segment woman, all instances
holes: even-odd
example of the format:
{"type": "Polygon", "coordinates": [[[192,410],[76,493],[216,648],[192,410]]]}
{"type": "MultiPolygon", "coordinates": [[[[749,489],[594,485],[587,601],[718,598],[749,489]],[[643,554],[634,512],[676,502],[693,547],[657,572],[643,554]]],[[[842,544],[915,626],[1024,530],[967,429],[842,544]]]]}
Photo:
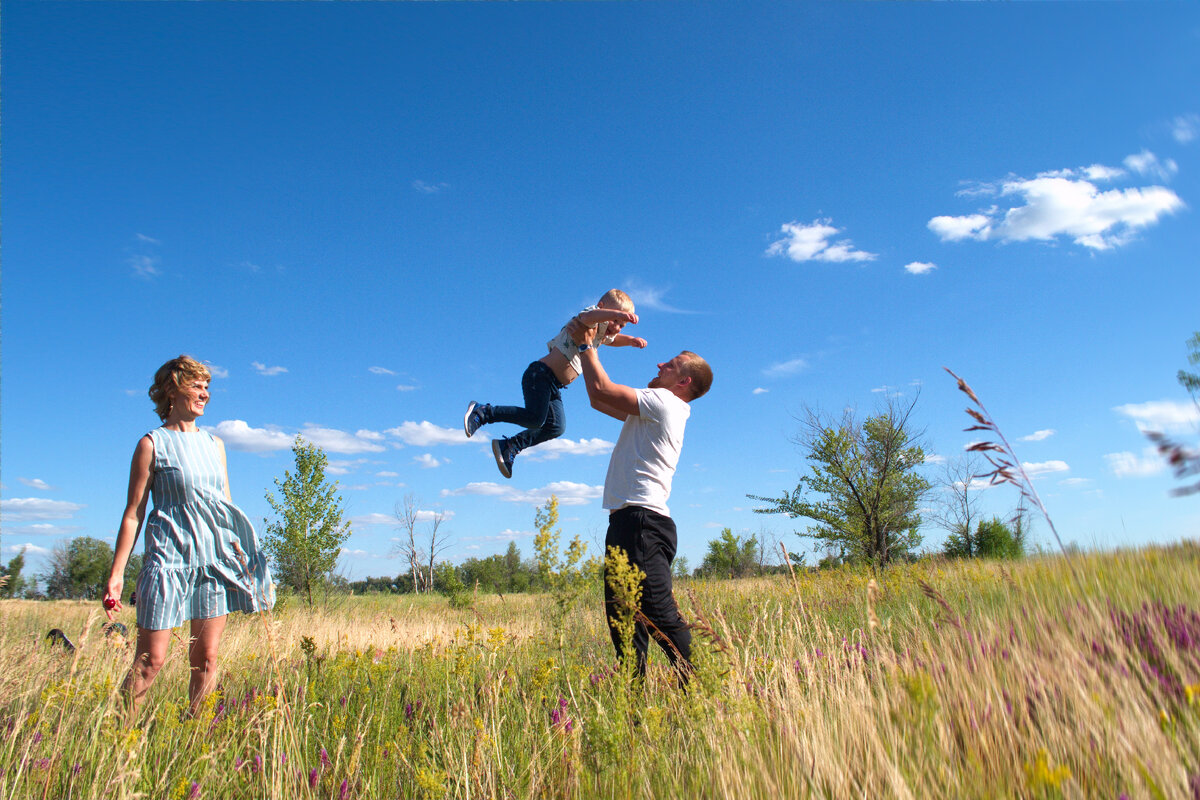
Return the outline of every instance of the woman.
{"type": "Polygon", "coordinates": [[[229,611],[257,612],[273,605],[273,590],[266,562],[248,518],[231,502],[223,441],[196,427],[209,399],[210,370],[194,359],[183,354],[159,367],[149,394],[163,425],[142,437],[136,447],[131,466],[127,503],[118,532],[113,562],[104,597],[105,612],[110,620],[122,609],[123,574],[143,520],[148,497],[153,493],[154,507],[145,528],[145,556],[136,586],[137,642],[135,659],[122,690],[136,710],[164,663],[173,629],[190,620],[190,713],[194,715],[215,683],[218,647],[229,611]]]}

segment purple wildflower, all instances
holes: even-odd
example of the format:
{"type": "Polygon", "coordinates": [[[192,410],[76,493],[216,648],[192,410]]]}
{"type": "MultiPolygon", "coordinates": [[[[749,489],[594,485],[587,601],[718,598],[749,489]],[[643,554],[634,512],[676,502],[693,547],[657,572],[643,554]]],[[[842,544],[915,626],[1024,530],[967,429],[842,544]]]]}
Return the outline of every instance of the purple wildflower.
{"type": "Polygon", "coordinates": [[[349,794],[348,779],[343,779],[340,786],[339,796],[339,800],[346,800],[349,794]]]}
{"type": "Polygon", "coordinates": [[[261,756],[256,754],[254,758],[253,762],[251,766],[251,772],[256,774],[261,772],[263,764],[263,760],[261,756]]]}
{"type": "Polygon", "coordinates": [[[347,698],[344,694],[343,696],[341,696],[339,700],[340,706],[344,708],[347,702],[347,698]]]}
{"type": "Polygon", "coordinates": [[[320,751],[320,759],[322,768],[328,768],[330,761],[326,750],[323,746],[320,751]]]}
{"type": "Polygon", "coordinates": [[[201,795],[199,782],[192,782],[191,785],[189,795],[189,800],[198,800],[201,795]]]}
{"type": "Polygon", "coordinates": [[[308,784],[309,788],[315,788],[317,784],[318,780],[318,771],[316,767],[313,767],[310,771],[308,778],[308,784]]]}
{"type": "Polygon", "coordinates": [[[42,733],[38,730],[34,735],[32,742],[32,745],[37,745],[42,741],[43,737],[42,733]]]}
{"type": "Polygon", "coordinates": [[[78,775],[82,771],[83,767],[81,763],[77,762],[72,765],[72,775],[78,775]]]}

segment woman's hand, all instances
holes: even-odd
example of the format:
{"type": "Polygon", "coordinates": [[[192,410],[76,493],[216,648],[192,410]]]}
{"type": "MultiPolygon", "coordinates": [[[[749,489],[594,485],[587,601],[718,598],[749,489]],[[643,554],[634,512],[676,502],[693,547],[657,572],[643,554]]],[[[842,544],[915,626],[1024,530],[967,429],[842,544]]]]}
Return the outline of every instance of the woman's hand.
{"type": "Polygon", "coordinates": [[[123,586],[123,577],[119,576],[110,577],[106,585],[105,593],[103,599],[103,603],[106,615],[109,621],[113,621],[116,613],[120,612],[123,608],[121,601],[123,586]]]}

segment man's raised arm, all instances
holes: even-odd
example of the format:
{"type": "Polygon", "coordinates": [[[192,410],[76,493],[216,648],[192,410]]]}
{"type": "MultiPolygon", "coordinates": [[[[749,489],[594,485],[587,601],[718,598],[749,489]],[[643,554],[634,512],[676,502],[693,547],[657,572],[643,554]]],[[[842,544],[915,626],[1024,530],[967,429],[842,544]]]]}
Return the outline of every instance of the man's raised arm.
{"type": "Polygon", "coordinates": [[[568,327],[573,339],[581,346],[580,356],[583,380],[593,408],[622,421],[631,415],[637,416],[639,412],[638,401],[636,391],[631,387],[615,383],[607,375],[600,361],[593,345],[594,329],[572,321],[568,327]]]}

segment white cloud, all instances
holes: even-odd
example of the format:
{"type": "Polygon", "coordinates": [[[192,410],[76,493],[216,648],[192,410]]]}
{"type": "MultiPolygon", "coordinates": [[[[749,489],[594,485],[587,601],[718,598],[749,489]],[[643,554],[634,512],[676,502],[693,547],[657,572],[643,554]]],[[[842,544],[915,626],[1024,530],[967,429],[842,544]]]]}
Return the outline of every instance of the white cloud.
{"type": "Polygon", "coordinates": [[[26,543],[22,544],[8,545],[4,547],[4,552],[14,556],[24,551],[29,555],[47,556],[51,553],[51,549],[38,546],[32,543],[26,543]]]}
{"type": "Polygon", "coordinates": [[[136,233],[135,238],[139,241],[144,243],[155,244],[161,244],[160,240],[150,237],[140,233],[136,233]]]}
{"type": "Polygon", "coordinates": [[[415,462],[424,469],[436,468],[442,466],[442,462],[429,453],[424,453],[413,458],[414,463],[415,462]]]}
{"type": "Polygon", "coordinates": [[[802,358],[797,358],[784,362],[778,362],[771,365],[763,370],[763,374],[769,377],[783,377],[798,374],[807,369],[809,365],[806,359],[802,358]]]}
{"type": "Polygon", "coordinates": [[[1106,454],[1104,457],[1114,475],[1119,478],[1134,477],[1147,477],[1162,473],[1166,468],[1166,464],[1158,454],[1154,447],[1146,447],[1141,457],[1129,451],[1106,454]]]}
{"type": "Polygon", "coordinates": [[[209,370],[213,378],[220,379],[227,379],[229,376],[229,372],[226,368],[209,363],[204,364],[209,370]]]}
{"type": "Polygon", "coordinates": [[[904,269],[911,274],[918,275],[927,273],[937,268],[934,263],[926,262],[918,262],[914,261],[904,266],[904,269]]]}
{"type": "Polygon", "coordinates": [[[1171,123],[1171,133],[1176,142],[1182,144],[1189,144],[1200,137],[1200,115],[1192,113],[1176,117],[1171,123]]]}
{"type": "Polygon", "coordinates": [[[1019,437],[1019,441],[1033,442],[1042,441],[1052,436],[1057,432],[1053,429],[1042,429],[1023,437],[1019,437]]]}
{"type": "Polygon", "coordinates": [[[752,394],[757,395],[767,393],[771,390],[761,387],[757,387],[752,390],[752,394]]]}
{"type": "Polygon", "coordinates": [[[831,219],[818,219],[807,225],[796,222],[786,223],[781,226],[783,238],[771,244],[765,254],[769,256],[785,255],[795,262],[820,261],[839,263],[849,261],[867,261],[876,259],[876,254],[855,249],[852,242],[848,239],[832,241],[833,237],[840,233],[842,229],[834,227],[831,219]]]}
{"type": "Polygon", "coordinates": [[[382,435],[370,431],[360,430],[353,434],[340,430],[321,427],[307,422],[299,434],[307,441],[321,448],[328,453],[349,454],[368,452],[380,452],[386,449],[384,445],[375,443],[383,439],[382,435]]]}
{"type": "Polygon", "coordinates": [[[275,428],[252,428],[243,420],[226,420],[211,428],[207,427],[202,428],[221,438],[232,449],[244,452],[267,452],[290,449],[295,437],[275,428]]]}
{"type": "Polygon", "coordinates": [[[1069,478],[1059,481],[1059,485],[1070,487],[1080,487],[1089,485],[1092,483],[1091,479],[1086,478],[1072,477],[1074,478],[1069,478]]]}
{"type": "Polygon", "coordinates": [[[288,371],[285,367],[279,366],[268,366],[261,362],[251,362],[251,366],[261,375],[266,376],[274,376],[288,371]]]}
{"type": "Polygon", "coordinates": [[[566,506],[586,504],[602,495],[603,487],[559,480],[539,489],[521,490],[491,482],[472,482],[458,489],[442,490],[441,496],[460,496],[469,495],[493,497],[505,502],[524,503],[536,506],[544,505],[552,494],[557,496],[560,505],[566,506]]]}
{"type": "Polygon", "coordinates": [[[924,464],[941,464],[946,462],[946,456],[938,454],[927,454],[924,459],[924,464]]]}
{"type": "MultiPolygon", "coordinates": [[[[1018,202],[1005,210],[994,206],[982,212],[964,216],[936,216],[929,221],[928,228],[945,241],[971,240],[1012,242],[1030,240],[1051,241],[1062,235],[1082,246],[1096,250],[1105,250],[1128,243],[1138,230],[1156,224],[1161,217],[1182,210],[1186,206],[1174,192],[1162,186],[1153,186],[1102,191],[1082,175],[1099,175],[1106,179],[1116,176],[1118,170],[1094,165],[1080,171],[1066,170],[1043,174],[1031,179],[1013,178],[975,190],[974,194],[990,194],[1005,198],[1015,198],[1018,202]]],[[[1134,171],[1167,173],[1174,169],[1174,162],[1160,162],[1149,152],[1126,159],[1134,171]]]]}
{"type": "Polygon", "coordinates": [[[344,547],[339,549],[339,555],[345,555],[361,557],[370,556],[379,557],[365,550],[357,549],[352,550],[344,547]]]}
{"type": "Polygon", "coordinates": [[[522,452],[522,459],[533,461],[544,461],[557,459],[562,455],[573,455],[592,456],[608,454],[613,449],[614,443],[598,438],[574,440],[560,438],[547,441],[522,452]]]}
{"type": "Polygon", "coordinates": [[[652,310],[667,313],[691,314],[696,312],[678,308],[668,303],[663,299],[670,287],[661,288],[648,286],[634,279],[629,279],[625,282],[624,289],[635,305],[635,309],[639,314],[646,310],[652,310]]]}
{"type": "Polygon", "coordinates": [[[1151,177],[1163,181],[1169,181],[1178,171],[1178,166],[1172,158],[1161,162],[1156,155],[1144,149],[1141,153],[1128,156],[1124,161],[1126,167],[1137,174],[1151,177]]]}
{"type": "Polygon", "coordinates": [[[376,473],[376,477],[391,478],[399,477],[399,473],[391,471],[381,471],[376,473]]]}
{"type": "Polygon", "coordinates": [[[29,479],[19,476],[18,481],[27,486],[38,490],[47,491],[55,489],[51,485],[40,479],[29,479]]]}
{"type": "Polygon", "coordinates": [[[84,508],[84,505],[65,501],[52,500],[41,498],[12,498],[0,500],[0,514],[5,522],[21,521],[69,519],[78,511],[84,508]]]}
{"type": "Polygon", "coordinates": [[[1140,431],[1152,430],[1167,434],[1189,433],[1200,425],[1200,409],[1193,403],[1164,400],[1133,404],[1126,404],[1114,408],[1114,410],[1134,420],[1140,431]]]}
{"type": "Polygon", "coordinates": [[[413,391],[419,388],[417,385],[400,384],[396,386],[396,390],[402,392],[408,392],[413,391]]]}
{"type": "Polygon", "coordinates": [[[368,368],[368,371],[374,374],[381,375],[396,375],[397,373],[391,370],[384,367],[376,366],[372,366],[368,368]]]}
{"type": "Polygon", "coordinates": [[[1098,164],[1095,164],[1090,166],[1082,168],[1081,172],[1084,177],[1092,181],[1112,181],[1126,176],[1126,171],[1122,169],[1098,164]]]}
{"type": "Polygon", "coordinates": [[[1022,467],[1030,479],[1057,472],[1062,472],[1069,471],[1069,466],[1064,462],[1060,460],[1053,460],[1044,462],[1022,462],[1022,467]]]}
{"type": "Polygon", "coordinates": [[[461,428],[444,428],[427,421],[418,422],[406,421],[399,426],[386,430],[385,433],[399,439],[405,444],[418,447],[428,447],[436,445],[458,445],[470,443],[461,428]]]}

